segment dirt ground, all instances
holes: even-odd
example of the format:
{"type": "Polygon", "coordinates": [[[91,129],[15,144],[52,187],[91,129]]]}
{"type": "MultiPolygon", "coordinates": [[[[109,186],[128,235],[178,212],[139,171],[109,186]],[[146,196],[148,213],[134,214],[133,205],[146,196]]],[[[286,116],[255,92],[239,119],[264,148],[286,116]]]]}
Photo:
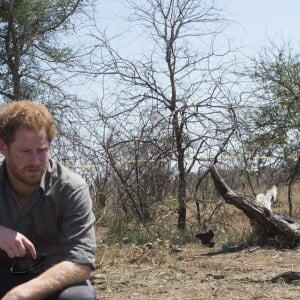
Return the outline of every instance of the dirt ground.
{"type": "Polygon", "coordinates": [[[97,257],[97,268],[94,273],[92,281],[96,289],[99,299],[183,299],[300,299],[300,280],[287,281],[283,278],[271,281],[275,277],[287,272],[300,272],[300,250],[282,250],[255,248],[247,248],[243,249],[235,248],[223,250],[217,247],[211,248],[196,244],[186,245],[182,247],[171,246],[164,242],[151,244],[143,246],[128,245],[110,246],[100,245],[97,257]]]}

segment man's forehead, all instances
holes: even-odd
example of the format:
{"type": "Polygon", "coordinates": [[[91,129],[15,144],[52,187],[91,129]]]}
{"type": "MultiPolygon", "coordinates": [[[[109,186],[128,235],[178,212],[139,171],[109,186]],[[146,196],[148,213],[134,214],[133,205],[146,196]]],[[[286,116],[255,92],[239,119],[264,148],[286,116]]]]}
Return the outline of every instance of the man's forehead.
{"type": "Polygon", "coordinates": [[[39,143],[45,143],[49,144],[47,137],[47,134],[45,129],[43,129],[43,128],[38,131],[35,131],[24,128],[21,128],[16,131],[13,143],[17,144],[21,143],[24,144],[39,143]]]}

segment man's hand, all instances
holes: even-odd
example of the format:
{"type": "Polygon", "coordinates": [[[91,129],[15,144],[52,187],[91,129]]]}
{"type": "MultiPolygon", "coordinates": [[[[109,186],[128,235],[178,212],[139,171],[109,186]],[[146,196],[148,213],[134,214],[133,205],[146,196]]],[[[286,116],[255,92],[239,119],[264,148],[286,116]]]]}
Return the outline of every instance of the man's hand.
{"type": "Polygon", "coordinates": [[[36,250],[34,246],[30,240],[22,234],[16,231],[6,227],[0,225],[0,249],[1,249],[7,253],[7,254],[10,258],[19,257],[23,257],[29,251],[33,259],[37,258],[36,250]]]}

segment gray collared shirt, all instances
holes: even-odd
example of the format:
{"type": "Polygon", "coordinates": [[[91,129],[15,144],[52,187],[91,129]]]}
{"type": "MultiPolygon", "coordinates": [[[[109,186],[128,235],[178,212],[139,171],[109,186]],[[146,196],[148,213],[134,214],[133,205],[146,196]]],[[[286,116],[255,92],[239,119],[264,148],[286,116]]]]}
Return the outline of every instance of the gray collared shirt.
{"type": "Polygon", "coordinates": [[[82,177],[69,170],[50,158],[48,168],[43,176],[38,190],[27,205],[20,210],[13,199],[10,191],[7,177],[5,159],[0,166],[0,224],[17,231],[29,238],[39,252],[47,255],[46,262],[44,268],[65,260],[87,265],[94,266],[96,245],[94,226],[95,217],[92,211],[92,201],[90,195],[88,186],[82,177]]]}

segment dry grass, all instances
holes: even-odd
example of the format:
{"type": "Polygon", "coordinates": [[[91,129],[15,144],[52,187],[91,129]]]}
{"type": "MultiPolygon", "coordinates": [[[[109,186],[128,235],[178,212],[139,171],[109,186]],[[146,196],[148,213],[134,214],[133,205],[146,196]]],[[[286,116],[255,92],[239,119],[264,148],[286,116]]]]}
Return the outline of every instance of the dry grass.
{"type": "Polygon", "coordinates": [[[99,255],[100,264],[93,277],[93,281],[100,299],[203,299],[299,299],[300,293],[300,285],[280,283],[272,283],[271,279],[279,274],[290,271],[300,271],[299,262],[300,264],[299,251],[285,251],[254,249],[232,252],[223,252],[218,249],[210,249],[194,244],[172,251],[168,246],[155,244],[152,249],[132,245],[114,246],[108,247],[102,246],[99,255]]]}
{"type": "MultiPolygon", "coordinates": [[[[218,214],[217,219],[223,221],[219,229],[215,223],[216,237],[216,244],[214,248],[208,248],[197,243],[189,244],[182,246],[171,245],[169,241],[157,242],[144,246],[128,245],[115,245],[109,246],[101,243],[101,238],[106,235],[106,229],[102,227],[97,228],[99,240],[97,258],[97,268],[94,273],[93,280],[99,299],[147,299],[151,300],[158,299],[250,299],[300,299],[300,282],[289,283],[280,282],[273,283],[271,279],[285,272],[293,271],[300,272],[300,254],[298,250],[284,250],[253,248],[238,249],[234,248],[229,251],[224,251],[224,245],[234,244],[234,241],[241,240],[250,231],[247,218],[233,207],[226,205],[218,214]]],[[[284,200],[285,190],[280,190],[279,200],[273,211],[288,212],[284,200]]],[[[294,205],[298,219],[300,211],[298,207],[300,202],[299,196],[294,205]]],[[[300,186],[298,186],[295,195],[300,195],[300,186]]],[[[192,207],[189,216],[192,220],[192,207]]]]}

